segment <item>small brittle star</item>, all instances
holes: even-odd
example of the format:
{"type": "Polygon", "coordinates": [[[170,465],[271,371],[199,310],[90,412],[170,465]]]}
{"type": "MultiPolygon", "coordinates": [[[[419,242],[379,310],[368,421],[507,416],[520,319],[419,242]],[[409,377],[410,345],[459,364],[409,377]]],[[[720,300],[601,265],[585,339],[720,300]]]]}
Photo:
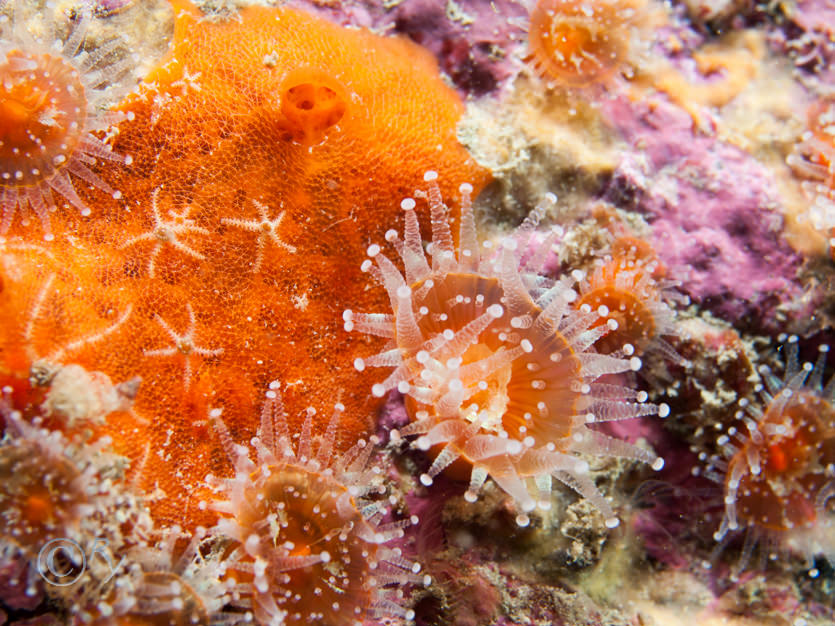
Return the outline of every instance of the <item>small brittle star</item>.
{"type": "MultiPolygon", "coordinates": [[[[29,310],[29,316],[23,331],[23,336],[26,341],[26,355],[33,361],[42,360],[60,364],[68,352],[74,351],[84,346],[100,341],[116,331],[125,323],[132,313],[132,304],[128,304],[122,314],[109,326],[68,342],[57,348],[48,356],[42,359],[35,349],[34,345],[35,329],[39,319],[44,315],[44,306],[50,295],[54,294],[60,297],[61,289],[53,289],[52,285],[57,275],[54,271],[45,279],[41,288],[35,296],[29,310]]],[[[26,249],[19,246],[13,246],[20,249],[26,249]]]]}
{"type": "Polygon", "coordinates": [[[246,220],[235,218],[222,218],[222,223],[249,231],[259,233],[257,243],[257,250],[255,262],[252,271],[257,273],[260,269],[264,256],[264,249],[268,240],[294,254],[298,250],[280,238],[277,232],[286,212],[282,210],[275,219],[269,220],[268,207],[255,199],[251,200],[258,210],[260,219],[246,220]]]}
{"type": "Polygon", "coordinates": [[[171,87],[181,87],[183,95],[187,95],[190,89],[196,92],[202,91],[202,86],[199,81],[202,74],[202,72],[189,73],[188,69],[186,66],[183,70],[183,77],[171,83],[171,87]]]}
{"type": "Polygon", "coordinates": [[[158,205],[159,188],[153,191],[151,198],[151,207],[155,226],[149,231],[127,240],[121,247],[123,249],[143,241],[152,241],[153,245],[148,262],[147,268],[149,277],[154,277],[157,258],[164,245],[170,245],[181,252],[199,260],[204,260],[205,256],[187,245],[180,240],[181,236],[191,233],[197,233],[203,235],[210,235],[209,230],[196,225],[193,219],[187,218],[192,206],[185,206],[181,212],[169,211],[171,219],[163,220],[160,215],[158,205]]]}
{"type": "Polygon", "coordinates": [[[162,349],[148,350],[143,351],[144,356],[174,356],[180,353],[184,358],[184,388],[189,389],[192,371],[191,361],[194,354],[205,358],[217,356],[223,353],[223,348],[210,349],[196,345],[194,338],[196,327],[196,319],[191,304],[187,302],[186,306],[189,319],[189,323],[184,333],[178,335],[158,314],[154,315],[156,320],[169,336],[174,345],[162,349]]]}

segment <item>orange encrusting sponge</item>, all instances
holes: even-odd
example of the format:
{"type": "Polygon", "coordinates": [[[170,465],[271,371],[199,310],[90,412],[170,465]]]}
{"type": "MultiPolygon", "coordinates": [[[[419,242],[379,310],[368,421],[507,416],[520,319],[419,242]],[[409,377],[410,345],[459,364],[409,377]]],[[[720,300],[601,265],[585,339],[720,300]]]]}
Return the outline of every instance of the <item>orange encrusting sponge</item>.
{"type": "MultiPolygon", "coordinates": [[[[49,268],[38,270],[31,252],[13,254],[26,269],[6,268],[3,282],[33,276],[37,284],[8,293],[0,319],[12,316],[20,332],[6,341],[4,354],[17,360],[58,354],[60,360],[105,373],[115,383],[142,378],[134,404],[135,418],[109,427],[118,451],[134,459],[140,488],[161,495],[150,504],[158,522],[190,527],[212,523],[211,513],[197,506],[208,495],[202,483],[209,472],[222,476],[229,471],[216,436],[208,426],[208,411],[220,408],[234,440],[245,443],[254,435],[258,400],[272,381],[279,381],[291,428],[299,425],[308,406],[327,407],[338,399],[347,407],[336,444],[344,449],[372,426],[375,401],[368,397],[369,380],[350,365],[376,341],[344,335],[340,314],[346,307],[375,308],[385,301],[358,268],[370,242],[378,240],[393,221],[400,199],[430,167],[443,173],[446,192],[467,180],[478,190],[488,178],[456,140],[455,126],[464,109],[456,94],[442,82],[433,58],[412,43],[340,27],[295,9],[251,7],[225,23],[205,22],[189,2],[175,0],[176,25],[170,54],[121,107],[133,120],[121,123],[113,150],[131,157],[132,165],[100,163],[97,173],[122,194],[119,200],[90,187],[78,191],[92,210],[89,219],[61,209],[53,216],[49,268]],[[48,323],[31,305],[39,297],[59,308],[73,299],[79,314],[48,323]],[[26,350],[27,336],[38,335],[45,324],[60,325],[61,341],[26,350]],[[77,346],[78,341],[105,329],[107,334],[77,346]]],[[[16,222],[8,234],[32,241],[42,237],[16,222]]],[[[327,424],[313,423],[315,433],[327,424]]],[[[0,362],[0,374],[11,365],[0,362]]]]}

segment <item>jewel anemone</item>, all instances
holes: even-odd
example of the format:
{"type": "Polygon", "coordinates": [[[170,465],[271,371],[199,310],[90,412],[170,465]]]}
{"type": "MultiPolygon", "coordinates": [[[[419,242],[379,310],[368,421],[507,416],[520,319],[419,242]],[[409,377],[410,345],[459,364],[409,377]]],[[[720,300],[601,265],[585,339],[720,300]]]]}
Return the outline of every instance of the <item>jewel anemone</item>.
{"type": "Polygon", "coordinates": [[[220,480],[210,476],[207,480],[223,494],[223,499],[206,505],[223,516],[215,530],[234,542],[224,565],[235,580],[241,598],[233,604],[252,611],[259,624],[340,626],[361,623],[367,618],[390,616],[412,619],[414,612],[404,607],[404,583],[429,581],[417,575],[421,567],[402,556],[401,549],[389,543],[404,536],[404,528],[417,522],[417,518],[383,522],[389,500],[383,498],[382,469],[371,463],[375,440],[361,440],[342,455],[334,449],[339,422],[344,406],[337,404],[324,436],[314,437],[311,433],[314,410],[309,410],[300,433],[290,434],[277,385],[274,381],[266,393],[258,435],[252,441],[255,459],[247,448],[234,444],[217,408],[209,414],[235,467],[235,478],[220,480]]]}
{"type": "Polygon", "coordinates": [[[413,197],[402,200],[405,219],[403,238],[393,229],[385,235],[402,260],[402,271],[373,243],[363,266],[388,293],[392,313],[343,312],[345,329],[388,338],[388,345],[382,353],[355,360],[355,368],[378,367],[394,368],[385,380],[371,389],[378,398],[395,389],[405,395],[412,422],[392,435],[418,435],[415,446],[436,452],[433,463],[420,482],[429,486],[435,476],[460,458],[472,465],[466,499],[473,502],[488,475],[514,499],[521,510],[516,522],[525,527],[537,501],[531,493],[532,482],[541,508],[549,508],[552,477],[575,489],[598,508],[611,528],[619,523],[611,507],[589,477],[589,465],[578,453],[631,458],[661,469],[664,461],[653,453],[589,428],[589,424],[656,414],[665,417],[670,408],[645,402],[648,394],[607,381],[602,377],[639,370],[641,362],[629,347],[612,354],[600,354],[593,346],[618,325],[599,310],[576,310],[572,304],[578,296],[575,286],[584,277],[579,271],[555,280],[537,273],[557,233],[552,233],[525,264],[520,264],[520,239],[529,239],[545,207],[535,210],[514,235],[504,238],[497,250],[479,248],[468,183],[462,186],[460,229],[456,246],[434,172],[426,172],[427,193],[419,193],[428,201],[433,239],[425,254],[413,197]]]}
{"type": "Polygon", "coordinates": [[[109,485],[103,474],[103,467],[96,462],[110,441],[103,439],[95,446],[79,446],[59,431],[53,431],[25,422],[20,412],[3,410],[6,426],[6,433],[0,444],[0,540],[14,543],[29,557],[36,555],[42,546],[53,539],[78,539],[82,521],[103,507],[108,500],[101,497],[109,485]]]}
{"type": "Polygon", "coordinates": [[[687,301],[686,297],[672,291],[673,282],[655,278],[656,262],[642,260],[633,248],[619,252],[613,249],[613,255],[599,262],[592,273],[579,284],[579,297],[575,303],[575,308],[601,311],[602,318],[596,324],[604,323],[604,319],[614,319],[618,325],[617,329],[610,332],[596,342],[595,349],[599,352],[606,354],[617,352],[628,344],[640,355],[651,349],[656,349],[675,361],[683,361],[664,337],[680,336],[681,332],[675,323],[675,314],[666,300],[687,301]]]}
{"type": "Polygon", "coordinates": [[[194,535],[185,534],[177,525],[154,533],[152,540],[140,542],[123,555],[125,564],[116,571],[116,582],[107,598],[98,598],[89,611],[101,616],[91,621],[96,626],[231,626],[235,624],[253,623],[251,613],[229,611],[225,610],[235,592],[229,588],[231,581],[221,582],[225,569],[218,549],[206,550],[205,545],[211,543],[212,539],[204,528],[198,528],[194,535]]]}
{"type": "MultiPolygon", "coordinates": [[[[129,83],[132,58],[123,52],[119,38],[110,40],[89,51],[85,45],[86,35],[93,19],[89,8],[81,9],[77,23],[71,27],[65,39],[56,34],[34,36],[29,30],[24,20],[13,18],[21,3],[11,2],[12,20],[3,20],[0,47],[0,208],[3,212],[0,234],[8,233],[18,209],[24,214],[30,208],[42,222],[46,240],[52,240],[49,213],[56,209],[54,194],[62,196],[85,217],[92,211],[79,196],[73,178],[83,181],[117,199],[121,196],[91,169],[98,159],[130,164],[132,158],[116,154],[99,136],[127,116],[106,110],[129,83]]],[[[43,31],[55,31],[55,25],[47,23],[43,31]]],[[[42,10],[54,9],[50,2],[42,10]]]]}
{"type": "Polygon", "coordinates": [[[43,589],[53,601],[74,613],[83,612],[85,604],[81,596],[96,595],[110,577],[108,568],[85,567],[83,547],[107,546],[116,554],[150,527],[150,519],[138,499],[122,480],[126,459],[110,452],[110,439],[106,436],[93,441],[44,428],[42,416],[36,415],[28,422],[21,413],[9,408],[10,388],[4,388],[0,404],[0,416],[5,422],[5,433],[0,445],[0,567],[26,571],[26,593],[33,596],[40,578],[46,581],[43,589]]]}
{"type": "Polygon", "coordinates": [[[835,376],[823,385],[823,374],[828,346],[822,345],[816,364],[800,362],[797,336],[787,338],[785,346],[786,358],[784,375],[780,378],[765,365],[758,369],[764,384],[758,385],[759,403],[741,399],[732,425],[717,440],[721,453],[712,456],[702,455],[707,464],[704,475],[723,486],[724,515],[714,537],[719,543],[711,559],[712,563],[730,541],[742,535],[744,539],[741,556],[734,569],[734,576],[746,569],[758,544],[762,560],[783,551],[799,554],[807,560],[810,574],[817,577],[818,571],[813,564],[815,556],[822,555],[835,566],[835,403],[835,376]]]}
{"type": "Polygon", "coordinates": [[[531,11],[528,32],[529,61],[540,76],[554,86],[573,88],[583,88],[593,84],[605,83],[617,72],[627,66],[635,30],[642,14],[643,3],[636,0],[539,0],[531,11]]]}

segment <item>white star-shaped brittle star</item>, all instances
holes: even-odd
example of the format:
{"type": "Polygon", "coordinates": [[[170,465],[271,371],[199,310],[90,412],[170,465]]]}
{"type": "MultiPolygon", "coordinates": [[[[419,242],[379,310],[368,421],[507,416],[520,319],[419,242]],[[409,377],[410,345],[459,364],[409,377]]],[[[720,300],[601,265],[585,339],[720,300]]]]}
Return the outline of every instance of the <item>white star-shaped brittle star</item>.
{"type": "Polygon", "coordinates": [[[183,70],[183,77],[171,83],[171,87],[181,87],[183,95],[187,95],[188,91],[192,90],[196,92],[202,91],[202,86],[199,81],[202,74],[202,72],[189,73],[187,66],[183,70]]]}
{"type": "Polygon", "coordinates": [[[209,235],[211,231],[196,225],[193,219],[188,218],[191,207],[186,205],[180,213],[169,210],[170,220],[163,220],[160,214],[158,206],[158,197],[160,188],[156,188],[151,195],[151,207],[155,226],[149,231],[127,240],[121,247],[123,249],[143,241],[152,241],[153,245],[148,262],[148,275],[154,278],[156,260],[164,245],[170,245],[181,252],[199,260],[205,259],[204,255],[190,247],[181,241],[179,237],[192,233],[197,233],[203,235],[209,235]]]}
{"type": "Polygon", "coordinates": [[[268,214],[268,207],[255,199],[251,200],[258,210],[260,219],[250,220],[245,220],[237,218],[222,218],[222,223],[253,232],[259,233],[257,244],[257,250],[255,262],[253,266],[253,272],[259,272],[263,260],[265,247],[268,240],[292,253],[297,252],[295,247],[281,240],[277,232],[286,212],[281,211],[276,218],[270,220],[268,214]]]}
{"type": "Polygon", "coordinates": [[[223,348],[210,349],[196,345],[194,341],[194,335],[196,327],[195,315],[190,304],[186,304],[189,319],[189,323],[184,333],[178,335],[158,314],[154,317],[175,344],[166,348],[142,351],[145,356],[174,356],[181,353],[184,357],[184,388],[189,389],[192,372],[191,360],[194,354],[205,358],[219,355],[223,353],[223,348]]]}

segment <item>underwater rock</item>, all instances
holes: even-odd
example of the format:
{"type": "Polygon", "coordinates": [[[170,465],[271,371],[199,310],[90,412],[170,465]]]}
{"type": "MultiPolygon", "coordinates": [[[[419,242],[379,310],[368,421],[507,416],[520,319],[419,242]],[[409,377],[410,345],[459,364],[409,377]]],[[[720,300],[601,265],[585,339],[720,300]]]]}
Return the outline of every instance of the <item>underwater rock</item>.
{"type": "Polygon", "coordinates": [[[789,306],[803,294],[804,289],[797,278],[803,260],[781,237],[783,225],[779,193],[768,170],[740,149],[707,136],[692,137],[692,119],[681,110],[661,102],[635,106],[620,100],[606,103],[605,109],[634,149],[626,152],[606,194],[609,200],[619,200],[644,215],[651,225],[653,246],[674,277],[682,282],[680,289],[696,302],[719,317],[759,331],[779,329],[783,320],[777,312],[782,306],[789,306]]]}

